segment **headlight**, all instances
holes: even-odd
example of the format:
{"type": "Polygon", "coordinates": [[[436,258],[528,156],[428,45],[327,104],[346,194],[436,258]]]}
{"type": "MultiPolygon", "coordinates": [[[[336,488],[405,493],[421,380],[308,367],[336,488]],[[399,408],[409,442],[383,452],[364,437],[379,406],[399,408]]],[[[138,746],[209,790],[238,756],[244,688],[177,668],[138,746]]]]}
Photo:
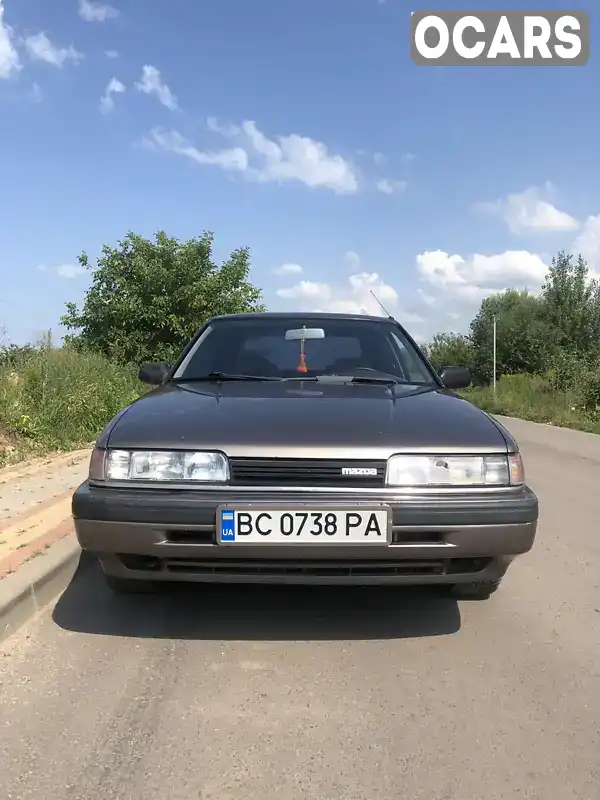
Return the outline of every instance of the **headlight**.
{"type": "Polygon", "coordinates": [[[180,481],[209,482],[226,482],[229,478],[228,460],[221,453],[207,452],[151,451],[116,450],[108,450],[104,463],[104,478],[110,481],[135,480],[159,482],[180,481]]]}
{"type": "Polygon", "coordinates": [[[524,472],[520,454],[479,456],[444,455],[434,456],[411,455],[410,454],[393,456],[388,460],[386,478],[386,484],[394,486],[411,486],[415,487],[438,486],[499,486],[520,485],[524,484],[524,472]]]}

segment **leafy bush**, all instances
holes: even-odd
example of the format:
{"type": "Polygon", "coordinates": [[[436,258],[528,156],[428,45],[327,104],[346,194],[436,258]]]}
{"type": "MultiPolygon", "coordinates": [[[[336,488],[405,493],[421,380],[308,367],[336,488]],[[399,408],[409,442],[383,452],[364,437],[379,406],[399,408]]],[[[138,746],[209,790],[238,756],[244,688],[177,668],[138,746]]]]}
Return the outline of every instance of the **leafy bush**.
{"type": "Polygon", "coordinates": [[[236,249],[220,267],[213,261],[211,232],[182,243],[160,231],[152,241],[130,232],[115,248],[106,245],[93,268],[85,251],[78,259],[81,266],[93,272],[92,284],[87,292],[81,310],[73,303],[67,303],[67,312],[60,321],[72,332],[64,339],[80,349],[94,351],[123,362],[160,360],[169,361],[180,351],[183,345],[211,316],[265,310],[260,301],[261,292],[249,282],[250,261],[248,248],[236,249]]]}
{"type": "MultiPolygon", "coordinates": [[[[87,445],[95,439],[109,420],[122,408],[137,398],[145,388],[138,380],[135,367],[115,364],[99,354],[78,352],[69,348],[40,347],[0,364],[0,424],[5,440],[18,442],[15,457],[24,452],[44,452],[54,450],[64,450],[87,445]]],[[[6,450],[0,460],[8,460],[6,450]]]]}
{"type": "Polygon", "coordinates": [[[14,366],[21,364],[28,358],[36,354],[36,348],[32,345],[28,344],[23,346],[12,344],[7,346],[0,348],[0,368],[14,366]]]}
{"type": "Polygon", "coordinates": [[[460,393],[467,399],[489,413],[521,418],[527,420],[583,430],[600,434],[600,415],[595,411],[586,411],[579,393],[574,387],[569,391],[557,391],[552,378],[547,376],[524,374],[503,375],[497,382],[497,389],[495,397],[492,386],[470,388],[460,393]]]}
{"type": "Polygon", "coordinates": [[[470,335],[472,358],[472,369],[476,382],[485,384],[491,382],[493,375],[493,317],[497,322],[497,344],[496,351],[498,375],[511,374],[526,372],[537,373],[544,372],[553,349],[553,333],[545,319],[544,300],[523,291],[510,290],[484,298],[478,313],[470,324],[470,335]]]}
{"type": "Polygon", "coordinates": [[[423,348],[433,367],[438,371],[445,366],[453,365],[471,367],[472,365],[472,349],[469,337],[459,334],[453,334],[441,333],[434,336],[432,342],[423,348]]]}
{"type": "Polygon", "coordinates": [[[566,395],[575,408],[586,415],[600,416],[600,358],[594,353],[583,354],[560,350],[552,360],[550,368],[547,373],[549,383],[553,392],[566,395]]]}

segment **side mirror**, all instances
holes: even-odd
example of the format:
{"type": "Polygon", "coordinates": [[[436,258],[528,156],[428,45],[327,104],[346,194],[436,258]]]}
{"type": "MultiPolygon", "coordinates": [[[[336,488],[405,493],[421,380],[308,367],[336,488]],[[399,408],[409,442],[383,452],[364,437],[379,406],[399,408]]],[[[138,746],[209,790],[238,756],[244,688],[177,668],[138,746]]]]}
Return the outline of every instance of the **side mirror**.
{"type": "Polygon", "coordinates": [[[466,388],[471,384],[471,372],[467,367],[461,366],[443,366],[439,373],[439,377],[446,388],[452,390],[466,388]]]}
{"type": "Polygon", "coordinates": [[[170,370],[173,365],[163,362],[150,362],[142,365],[139,371],[139,380],[142,382],[153,385],[159,385],[163,383],[170,370]]]}

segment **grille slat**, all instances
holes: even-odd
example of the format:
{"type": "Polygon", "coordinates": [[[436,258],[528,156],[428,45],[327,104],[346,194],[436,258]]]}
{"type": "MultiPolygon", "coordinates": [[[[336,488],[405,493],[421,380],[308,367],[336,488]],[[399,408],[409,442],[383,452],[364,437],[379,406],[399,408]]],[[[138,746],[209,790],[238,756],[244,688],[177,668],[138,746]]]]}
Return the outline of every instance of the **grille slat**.
{"type": "Polygon", "coordinates": [[[282,577],[288,576],[341,577],[367,577],[407,575],[443,575],[445,570],[444,561],[430,560],[392,562],[362,562],[354,564],[349,562],[330,564],[323,562],[318,564],[304,563],[264,563],[211,561],[207,562],[179,559],[166,559],[163,563],[167,572],[176,573],[190,573],[210,575],[265,576],[282,577]]]}
{"type": "MultiPolygon", "coordinates": [[[[198,528],[170,530],[165,528],[164,532],[165,540],[173,544],[209,545],[216,544],[216,529],[213,525],[206,530],[202,530],[198,528]]],[[[402,528],[392,528],[392,544],[434,544],[443,543],[444,539],[443,533],[429,530],[409,530],[402,528]]]]}
{"type": "Polygon", "coordinates": [[[231,482],[235,485],[258,486],[312,486],[349,487],[377,487],[384,486],[386,461],[298,459],[290,460],[284,459],[234,458],[230,460],[231,482]],[[376,470],[376,474],[343,475],[343,468],[352,468],[376,470]]]}

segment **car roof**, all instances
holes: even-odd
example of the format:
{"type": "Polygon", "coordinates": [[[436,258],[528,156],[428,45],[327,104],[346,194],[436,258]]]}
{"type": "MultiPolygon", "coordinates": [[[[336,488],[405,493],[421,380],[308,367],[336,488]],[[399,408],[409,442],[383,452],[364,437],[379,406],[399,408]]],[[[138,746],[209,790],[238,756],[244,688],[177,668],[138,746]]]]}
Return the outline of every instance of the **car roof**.
{"type": "Polygon", "coordinates": [[[248,313],[225,315],[218,315],[211,318],[206,322],[213,322],[219,320],[247,320],[255,319],[294,320],[313,319],[337,321],[358,321],[369,322],[377,324],[393,322],[397,324],[393,318],[384,316],[328,312],[252,312],[248,313]]]}

